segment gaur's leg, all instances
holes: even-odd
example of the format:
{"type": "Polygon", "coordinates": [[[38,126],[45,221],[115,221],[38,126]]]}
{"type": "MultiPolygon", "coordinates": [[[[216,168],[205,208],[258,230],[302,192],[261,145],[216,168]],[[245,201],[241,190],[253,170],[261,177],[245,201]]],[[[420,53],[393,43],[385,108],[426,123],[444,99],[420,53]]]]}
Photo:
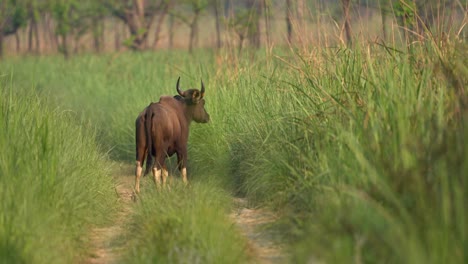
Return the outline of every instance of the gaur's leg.
{"type": "MultiPolygon", "coordinates": [[[[165,166],[165,158],[164,154],[156,153],[156,156],[154,161],[153,170],[152,168],[154,180],[157,187],[158,188],[160,188],[161,184],[161,181],[162,171],[165,166]]],[[[165,179],[162,180],[165,181],[165,179]]]]}
{"type": "Polygon", "coordinates": [[[140,161],[136,161],[136,165],[135,178],[135,192],[138,193],[140,192],[139,186],[140,184],[140,179],[142,172],[142,167],[140,161]]]}
{"type": "Polygon", "coordinates": [[[144,163],[146,154],[148,153],[150,155],[148,152],[146,140],[146,135],[144,129],[144,116],[140,115],[136,120],[135,124],[136,128],[136,132],[135,136],[136,142],[136,158],[135,181],[135,192],[139,194],[140,188],[139,190],[140,179],[142,172],[142,167],[144,163]]]}
{"type": "Polygon", "coordinates": [[[187,184],[188,183],[187,176],[186,163],[187,165],[187,153],[186,149],[178,152],[177,151],[178,163],[178,167],[182,175],[182,179],[185,184],[187,184]]]}
{"type": "Polygon", "coordinates": [[[161,181],[161,169],[157,166],[153,166],[152,170],[154,181],[158,189],[159,187],[160,189],[161,181]]]}
{"type": "Polygon", "coordinates": [[[138,146],[137,144],[136,155],[136,160],[135,179],[135,192],[138,193],[139,193],[140,189],[139,187],[140,183],[140,179],[142,174],[142,166],[145,160],[145,156],[147,151],[146,148],[146,146],[138,146]]]}
{"type": "Polygon", "coordinates": [[[162,168],[162,181],[163,185],[165,185],[168,177],[168,173],[166,165],[165,164],[162,168]]]}

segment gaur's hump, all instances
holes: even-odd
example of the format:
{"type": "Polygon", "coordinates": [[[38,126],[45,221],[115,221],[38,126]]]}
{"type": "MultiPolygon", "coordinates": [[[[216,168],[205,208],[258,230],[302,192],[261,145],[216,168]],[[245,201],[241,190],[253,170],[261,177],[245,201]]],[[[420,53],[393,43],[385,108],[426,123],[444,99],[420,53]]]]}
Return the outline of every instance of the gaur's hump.
{"type": "Polygon", "coordinates": [[[176,99],[171,96],[161,96],[159,100],[159,103],[164,104],[172,104],[177,101],[176,99]]]}

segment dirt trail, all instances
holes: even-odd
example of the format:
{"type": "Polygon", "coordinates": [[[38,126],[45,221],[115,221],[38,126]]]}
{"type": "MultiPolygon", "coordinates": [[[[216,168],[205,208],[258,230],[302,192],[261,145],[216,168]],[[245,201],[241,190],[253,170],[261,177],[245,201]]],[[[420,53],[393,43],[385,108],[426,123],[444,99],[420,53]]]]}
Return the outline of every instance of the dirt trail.
{"type": "MultiPolygon", "coordinates": [[[[97,227],[91,230],[89,238],[92,249],[91,254],[83,263],[88,264],[109,264],[118,262],[121,254],[125,249],[125,243],[118,240],[121,235],[126,233],[125,228],[132,213],[133,197],[133,188],[134,180],[130,166],[123,165],[118,173],[114,177],[116,184],[116,191],[119,201],[122,206],[115,219],[111,225],[104,227],[97,227]]],[[[275,215],[267,210],[258,208],[254,209],[248,207],[248,203],[246,199],[234,198],[234,208],[230,216],[232,220],[238,227],[242,233],[247,238],[249,245],[249,250],[248,254],[253,255],[255,262],[260,263],[284,263],[285,257],[282,252],[281,247],[274,243],[273,234],[269,231],[262,227],[276,220],[275,215]]]]}
{"type": "Polygon", "coordinates": [[[285,263],[286,257],[281,246],[275,242],[274,233],[270,230],[268,230],[264,227],[278,219],[272,212],[265,209],[259,208],[248,208],[248,201],[244,198],[234,198],[235,207],[230,216],[239,228],[243,234],[248,240],[251,252],[255,259],[260,263],[285,263]]]}
{"type": "Polygon", "coordinates": [[[129,216],[132,212],[133,182],[134,178],[128,174],[128,168],[122,168],[119,174],[114,176],[116,184],[116,191],[119,201],[122,205],[120,211],[118,212],[114,222],[110,226],[95,228],[91,231],[90,237],[91,243],[93,249],[91,255],[84,263],[89,264],[108,264],[115,263],[119,260],[120,254],[124,249],[122,243],[117,243],[118,237],[122,235],[125,231],[125,225],[129,220],[129,216]]]}

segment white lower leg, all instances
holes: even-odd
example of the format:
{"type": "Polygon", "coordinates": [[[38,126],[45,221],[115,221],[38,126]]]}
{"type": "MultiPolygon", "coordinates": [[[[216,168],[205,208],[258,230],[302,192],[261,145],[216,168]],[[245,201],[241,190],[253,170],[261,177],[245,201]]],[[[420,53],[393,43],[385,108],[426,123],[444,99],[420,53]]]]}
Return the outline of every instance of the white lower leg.
{"type": "Polygon", "coordinates": [[[168,177],[168,173],[167,169],[163,168],[162,171],[162,181],[163,185],[165,185],[168,177]]]}
{"type": "Polygon", "coordinates": [[[187,182],[187,172],[185,166],[184,169],[183,167],[181,171],[182,175],[182,178],[184,183],[187,184],[188,180],[187,182]]]}
{"type": "Polygon", "coordinates": [[[140,191],[139,185],[140,181],[140,179],[142,172],[142,167],[140,162],[138,160],[136,163],[135,180],[135,189],[136,193],[139,193],[140,191]]]}
{"type": "Polygon", "coordinates": [[[161,183],[161,170],[156,168],[153,168],[152,170],[154,178],[155,183],[157,187],[160,187],[161,183]]]}

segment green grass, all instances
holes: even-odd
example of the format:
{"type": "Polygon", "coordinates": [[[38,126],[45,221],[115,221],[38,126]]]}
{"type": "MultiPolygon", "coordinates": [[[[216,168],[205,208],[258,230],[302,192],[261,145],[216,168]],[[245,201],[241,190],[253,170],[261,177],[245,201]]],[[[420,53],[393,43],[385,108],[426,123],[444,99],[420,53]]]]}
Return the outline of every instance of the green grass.
{"type": "MultiPolygon", "coordinates": [[[[192,124],[189,145],[189,178],[194,185],[186,190],[176,185],[171,192],[156,192],[147,177],[129,231],[129,250],[124,255],[124,262],[183,262],[191,260],[216,264],[222,255],[235,264],[249,258],[241,253],[246,244],[229,224],[225,214],[230,208],[229,194],[248,196],[251,202],[273,208],[282,218],[277,224],[290,251],[291,262],[302,263],[317,259],[332,263],[364,262],[407,263],[462,263],[467,261],[467,223],[464,205],[468,202],[466,127],[466,44],[449,41],[441,44],[433,42],[419,43],[400,51],[376,45],[357,44],[353,49],[337,48],[312,48],[308,50],[274,50],[273,55],[262,51],[242,57],[199,51],[194,56],[181,52],[168,52],[74,57],[69,62],[57,57],[10,60],[1,67],[13,72],[13,83],[26,87],[32,84],[57,104],[76,112],[76,118],[87,120],[96,125],[99,143],[109,149],[113,159],[134,161],[134,119],[144,107],[164,94],[175,94],[175,80],[181,75],[182,88],[197,87],[202,77],[206,86],[206,107],[213,121],[205,125],[192,124]],[[233,254],[225,255],[229,248],[233,254]]],[[[172,163],[170,171],[177,174],[172,163]]]]}
{"type": "Polygon", "coordinates": [[[109,173],[110,163],[108,159],[96,145],[95,136],[91,124],[84,122],[74,113],[62,108],[51,107],[38,91],[27,87],[23,90],[6,74],[1,77],[0,84],[0,156],[0,263],[68,263],[82,259],[88,252],[87,238],[90,227],[104,224],[114,212],[116,207],[113,183],[109,173]]]}
{"type": "Polygon", "coordinates": [[[139,198],[126,238],[128,251],[122,258],[122,263],[247,263],[250,257],[246,254],[247,242],[240,234],[229,218],[230,208],[232,197],[212,181],[193,181],[188,188],[180,180],[173,180],[170,188],[157,191],[152,180],[147,177],[142,189],[142,194],[139,198]]]}
{"type": "MultiPolygon", "coordinates": [[[[277,82],[277,97],[271,100],[265,96],[252,98],[250,110],[262,109],[260,118],[244,119],[242,126],[248,133],[236,141],[236,150],[233,154],[243,178],[241,187],[251,199],[272,204],[285,214],[284,229],[293,244],[293,262],[303,263],[312,258],[323,259],[332,263],[355,261],[401,263],[460,263],[466,260],[466,218],[463,204],[467,201],[465,176],[467,172],[465,118],[457,116],[460,106],[455,89],[442,73],[433,70],[441,65],[432,46],[424,46],[407,54],[387,54],[371,46],[368,51],[352,50],[325,51],[310,58],[300,54],[296,59],[293,76],[302,75],[301,79],[274,77],[269,82],[277,82]],[[277,110],[274,104],[281,101],[281,113],[275,114],[277,110]],[[281,85],[286,85],[290,88],[280,90],[281,85]]],[[[466,68],[458,68],[464,75],[455,76],[465,83],[466,68]]],[[[461,58],[454,57],[454,65],[461,58]]]]}

